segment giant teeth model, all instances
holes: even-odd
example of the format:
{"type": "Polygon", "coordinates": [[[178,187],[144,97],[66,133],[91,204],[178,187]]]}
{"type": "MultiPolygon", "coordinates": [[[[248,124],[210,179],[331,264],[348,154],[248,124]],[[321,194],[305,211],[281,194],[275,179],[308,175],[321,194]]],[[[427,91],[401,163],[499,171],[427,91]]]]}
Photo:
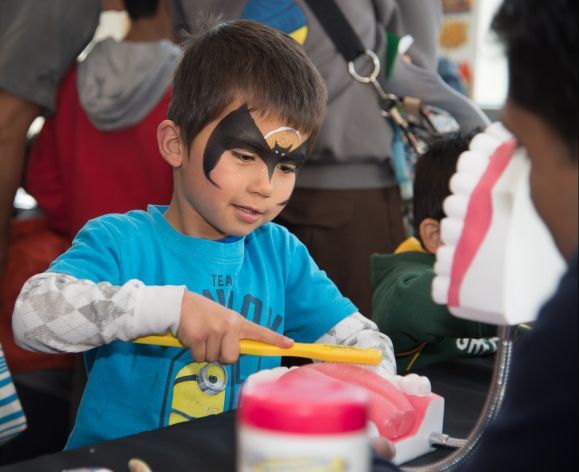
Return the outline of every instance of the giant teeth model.
{"type": "Polygon", "coordinates": [[[450,183],[452,194],[443,204],[447,218],[441,222],[441,237],[445,246],[438,251],[435,271],[437,275],[433,283],[433,298],[437,303],[447,305],[452,313],[459,317],[499,325],[513,325],[534,321],[540,307],[553,292],[564,269],[564,264],[544,224],[537,214],[531,202],[529,184],[530,164],[525,151],[517,148],[517,140],[500,124],[495,124],[473,139],[469,150],[458,159],[457,171],[450,183]]]}

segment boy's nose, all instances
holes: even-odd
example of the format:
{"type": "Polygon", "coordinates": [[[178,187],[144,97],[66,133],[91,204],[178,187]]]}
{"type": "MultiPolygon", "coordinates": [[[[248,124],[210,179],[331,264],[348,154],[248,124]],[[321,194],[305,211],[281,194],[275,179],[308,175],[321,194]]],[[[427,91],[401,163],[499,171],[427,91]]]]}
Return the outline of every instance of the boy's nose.
{"type": "Polygon", "coordinates": [[[265,197],[271,196],[273,192],[273,177],[270,173],[267,166],[264,162],[264,165],[260,167],[258,171],[256,171],[250,183],[249,187],[249,191],[253,193],[257,193],[265,197]]]}

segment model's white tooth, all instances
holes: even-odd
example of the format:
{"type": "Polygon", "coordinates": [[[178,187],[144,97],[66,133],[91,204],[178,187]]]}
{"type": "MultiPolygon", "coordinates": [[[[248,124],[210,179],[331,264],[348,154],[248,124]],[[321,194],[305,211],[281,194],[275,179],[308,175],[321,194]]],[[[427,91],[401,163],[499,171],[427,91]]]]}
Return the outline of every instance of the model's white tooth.
{"type": "Polygon", "coordinates": [[[410,374],[401,378],[399,383],[400,389],[401,390],[405,393],[411,395],[413,394],[413,392],[415,384],[415,380],[419,376],[415,374],[410,374]]]}
{"type": "Polygon", "coordinates": [[[410,374],[400,379],[400,388],[406,395],[421,396],[430,395],[431,391],[430,381],[426,377],[422,377],[416,374],[410,374]]]}
{"type": "Polygon", "coordinates": [[[472,139],[470,146],[470,150],[478,153],[482,153],[489,156],[493,154],[496,149],[502,142],[495,137],[484,134],[478,134],[472,139]]]}
{"type": "Polygon", "coordinates": [[[419,390],[421,396],[427,396],[432,394],[432,388],[430,380],[426,377],[425,376],[421,376],[420,378],[418,390],[419,390]]]}
{"type": "Polygon", "coordinates": [[[453,246],[443,246],[438,249],[436,256],[436,262],[434,268],[437,275],[442,276],[450,276],[453,264],[454,256],[456,248],[453,246]]]}
{"type": "Polygon", "coordinates": [[[512,139],[513,135],[509,131],[501,122],[497,122],[488,127],[485,133],[494,137],[502,142],[512,139]]]}
{"type": "Polygon", "coordinates": [[[451,192],[455,194],[462,195],[470,196],[477,185],[479,183],[480,177],[474,175],[457,173],[453,175],[450,182],[450,186],[451,192]]]}
{"type": "Polygon", "coordinates": [[[447,305],[450,286],[451,281],[449,276],[439,275],[433,279],[432,290],[432,296],[435,303],[442,305],[447,305]]]}
{"type": "Polygon", "coordinates": [[[387,379],[401,391],[400,382],[403,378],[402,376],[398,375],[396,375],[396,376],[389,379],[387,379]]]}
{"type": "Polygon", "coordinates": [[[460,220],[464,220],[466,216],[468,208],[469,203],[469,199],[465,196],[459,195],[452,195],[445,199],[443,206],[446,215],[451,218],[455,218],[460,220]]]}
{"type": "Polygon", "coordinates": [[[290,370],[286,367],[279,367],[271,369],[260,371],[255,373],[248,377],[246,381],[246,385],[254,385],[267,382],[272,382],[276,381],[288,372],[290,370]]]}
{"type": "Polygon", "coordinates": [[[457,163],[457,172],[462,173],[466,173],[475,175],[482,176],[486,169],[488,165],[488,158],[485,154],[481,154],[480,152],[468,151],[462,154],[459,159],[457,163]]]}
{"type": "Polygon", "coordinates": [[[456,219],[452,218],[446,218],[442,220],[441,225],[440,233],[442,242],[447,245],[455,246],[458,242],[462,234],[464,226],[463,220],[456,219]]]}

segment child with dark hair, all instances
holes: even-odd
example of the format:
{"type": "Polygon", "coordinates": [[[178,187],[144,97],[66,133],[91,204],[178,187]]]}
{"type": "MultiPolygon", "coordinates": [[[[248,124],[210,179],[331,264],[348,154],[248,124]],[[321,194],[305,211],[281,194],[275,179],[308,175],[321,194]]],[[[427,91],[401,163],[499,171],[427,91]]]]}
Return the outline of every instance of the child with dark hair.
{"type": "Polygon", "coordinates": [[[376,371],[387,378],[395,375],[395,364],[390,340],[376,329],[318,268],[301,242],[282,227],[271,222],[289,202],[299,170],[308,157],[325,113],[326,93],[324,82],[300,46],[289,37],[258,23],[240,21],[216,25],[191,42],[176,72],[169,118],[158,125],[157,136],[160,152],[173,169],[174,193],[170,206],[149,206],[148,210],[101,217],[88,223],[78,234],[71,249],[52,264],[48,272],[31,278],[22,290],[14,315],[15,337],[21,345],[30,349],[52,352],[85,352],[89,378],[68,448],[74,448],[190,420],[236,408],[241,383],[254,372],[279,366],[281,359],[240,355],[240,340],[253,339],[288,348],[296,341],[379,348],[384,356],[376,371]],[[130,342],[139,337],[169,332],[176,336],[186,348],[143,345],[130,342]]]}
{"type": "Polygon", "coordinates": [[[438,305],[432,300],[431,287],[435,274],[433,269],[436,251],[443,245],[440,239],[440,222],[444,217],[443,202],[450,194],[450,179],[455,172],[458,159],[463,152],[468,150],[472,135],[453,134],[434,142],[428,152],[417,162],[414,189],[414,218],[416,237],[407,241],[392,255],[374,255],[371,262],[373,288],[373,319],[383,333],[387,333],[394,345],[399,373],[453,358],[487,355],[497,351],[496,327],[468,321],[454,317],[445,306],[438,305]]]}

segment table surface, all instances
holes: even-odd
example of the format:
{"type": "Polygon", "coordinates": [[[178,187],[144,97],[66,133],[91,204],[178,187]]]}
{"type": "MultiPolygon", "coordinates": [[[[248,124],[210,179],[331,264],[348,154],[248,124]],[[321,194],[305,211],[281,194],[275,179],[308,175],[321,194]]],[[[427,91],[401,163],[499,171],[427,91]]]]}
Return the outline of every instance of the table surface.
{"type": "MultiPolygon", "coordinates": [[[[133,458],[140,458],[149,464],[154,472],[235,471],[236,432],[234,411],[214,416],[93,446],[41,457],[28,461],[0,468],[1,472],[30,472],[34,471],[55,472],[85,467],[102,467],[118,472],[128,471],[128,461],[133,458]]],[[[466,437],[478,419],[485,401],[493,368],[493,357],[458,360],[425,368],[418,373],[429,376],[433,386],[433,391],[444,397],[446,401],[444,433],[461,438],[466,437]]],[[[414,461],[408,465],[427,465],[445,457],[450,451],[441,449],[414,461]]]]}

